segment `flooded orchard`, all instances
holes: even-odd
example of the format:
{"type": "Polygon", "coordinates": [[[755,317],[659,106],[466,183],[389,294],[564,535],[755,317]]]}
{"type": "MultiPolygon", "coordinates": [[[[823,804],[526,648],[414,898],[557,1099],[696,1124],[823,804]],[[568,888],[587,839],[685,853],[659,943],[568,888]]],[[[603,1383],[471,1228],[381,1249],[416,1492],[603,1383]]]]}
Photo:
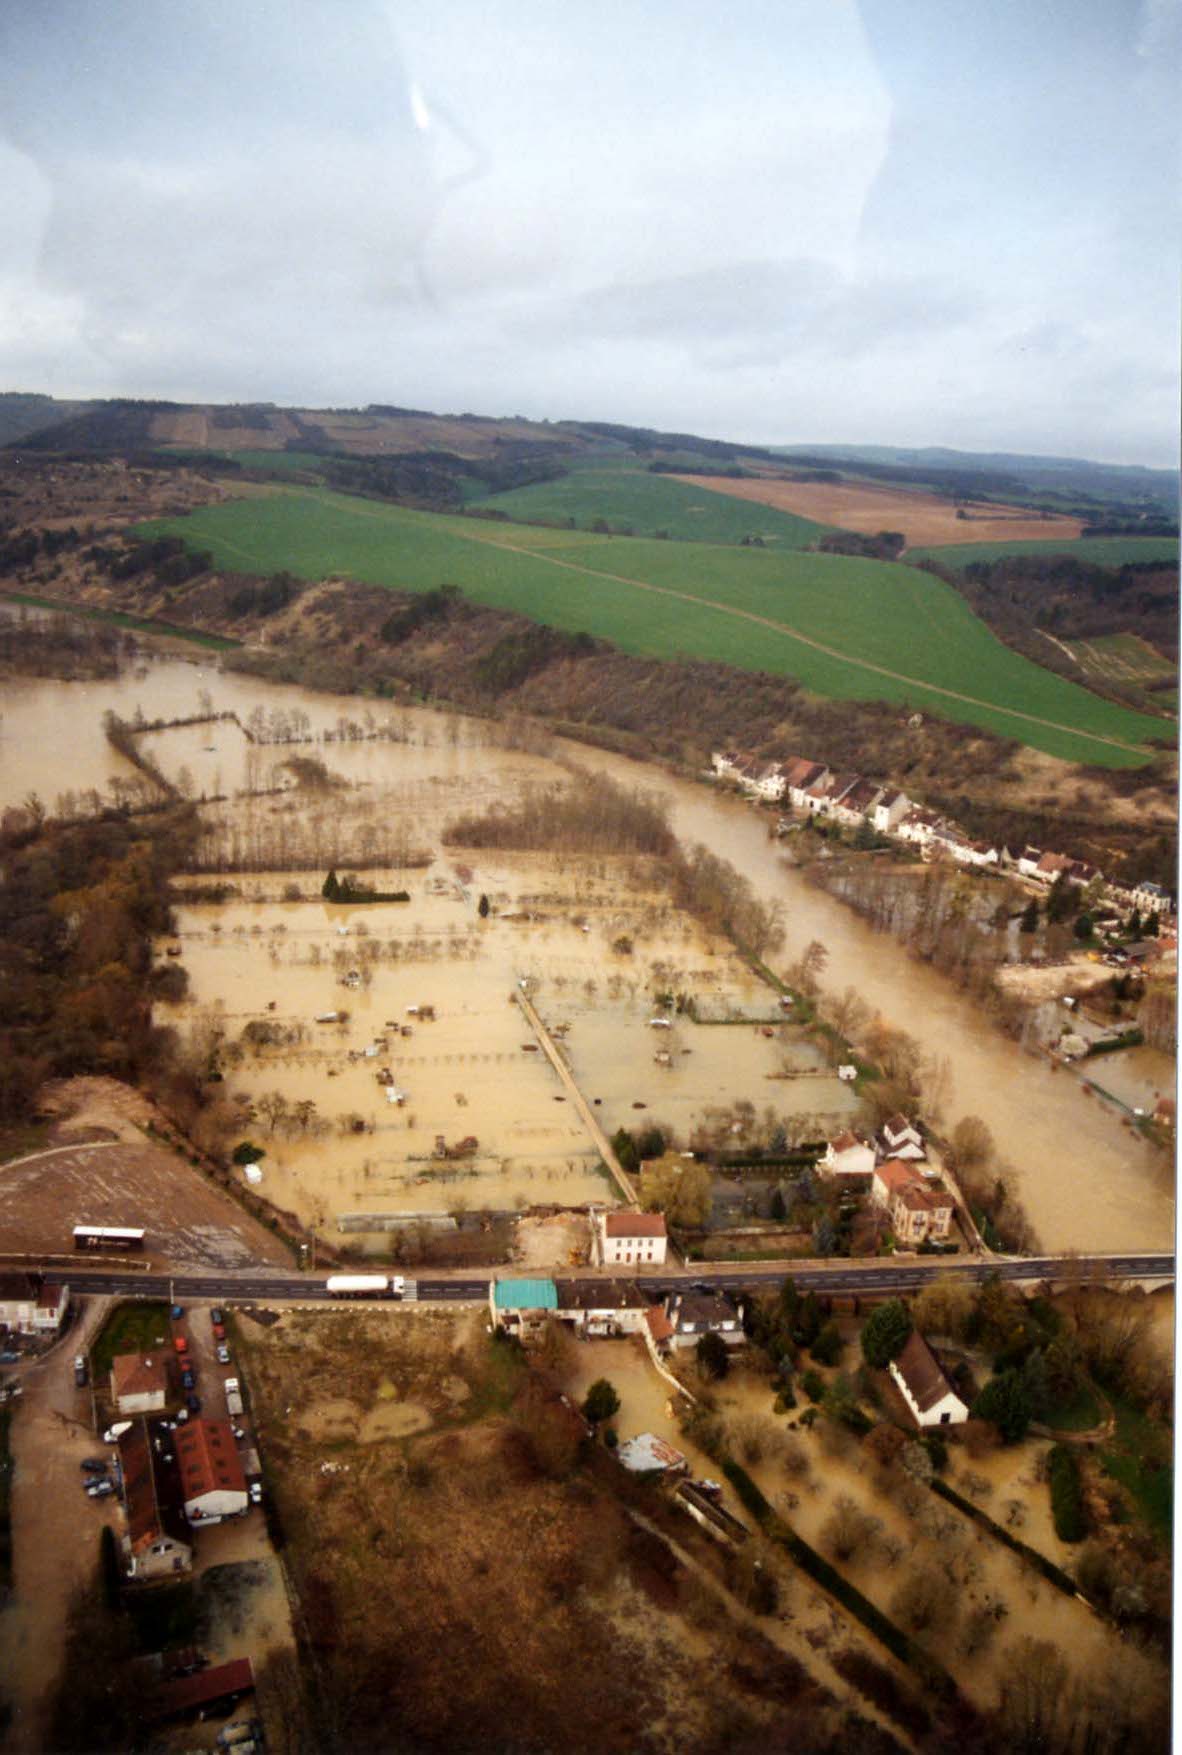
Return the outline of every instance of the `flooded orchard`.
{"type": "MultiPolygon", "coordinates": [[[[254,1122],[249,1133],[267,1148],[263,1193],[308,1215],[453,1209],[457,1195],[472,1207],[610,1196],[587,1142],[509,999],[518,978],[534,980],[546,1022],[570,1025],[565,1048],[577,1081],[609,1130],[650,1117],[686,1133],[712,1109],[742,1104],[833,1117],[849,1111],[832,1078],[755,1024],[724,1027],[675,1021],[661,1066],[649,1020],[663,980],[652,964],[671,964],[715,1016],[764,1017],[770,997],[726,951],[654,901],[586,862],[441,851],[440,830],[449,817],[516,796],[526,783],[563,779],[558,757],[660,794],[683,841],[702,843],[740,868],[760,897],[784,903],[787,963],[815,938],[828,948],[825,987],[853,987],[873,1010],[951,1068],[944,1121],[975,1113],[987,1122],[1046,1248],[1168,1247],[1173,1233],[1172,1166],[1141,1139],[1121,1110],[995,1032],[967,997],[787,867],[762,815],[735,799],[606,752],[538,737],[519,749],[511,728],[459,716],[271,685],[206,664],[162,660],[100,683],[16,682],[6,686],[0,755],[0,802],[14,804],[35,789],[50,810],[90,787],[150,785],[104,739],[103,713],[139,723],[200,717],[203,722],[141,733],[137,745],[184,794],[227,799],[208,807],[207,870],[229,866],[234,884],[262,895],[181,909],[179,942],[193,987],[186,1007],[161,1009],[164,1020],[208,1028],[219,1009],[228,1041],[267,1018],[299,1028],[298,1039],[248,1042],[227,1083],[242,1096],[316,1105],[306,1133],[254,1122]],[[411,902],[334,912],[316,893],[329,862],[371,870],[384,860],[411,902]],[[649,914],[649,934],[627,957],[611,947],[649,914]],[[374,1080],[383,1056],[406,1102],[391,1102],[374,1080]],[[447,1149],[475,1137],[472,1159],[434,1159],[438,1134],[447,1149]],[[431,999],[437,1021],[418,1027],[405,1008],[431,999]],[[381,948],[351,955],[342,973],[337,952],[367,943],[381,948]],[[318,1013],[348,1011],[345,1024],[315,1025],[318,1013]],[[481,893],[496,899],[488,921],[474,913],[481,893]],[[362,1132],[341,1131],[344,1116],[362,1116],[362,1132]],[[287,884],[312,901],[283,901],[287,884]],[[361,983],[340,985],[355,964],[361,983]]],[[[1114,1096],[1156,1087],[1167,1065],[1140,1069],[1114,1096]]]]}

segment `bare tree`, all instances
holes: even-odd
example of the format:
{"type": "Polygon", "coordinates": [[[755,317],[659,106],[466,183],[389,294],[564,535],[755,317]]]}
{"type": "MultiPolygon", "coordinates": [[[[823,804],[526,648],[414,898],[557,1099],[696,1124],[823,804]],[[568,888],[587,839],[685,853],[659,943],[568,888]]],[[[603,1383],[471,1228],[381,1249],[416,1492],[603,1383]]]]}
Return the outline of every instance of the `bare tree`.
{"type": "Polygon", "coordinates": [[[821,1532],[821,1544],[839,1561],[848,1562],[865,1552],[881,1529],[881,1521],[863,1510],[851,1496],[842,1494],[835,1500],[832,1511],[821,1532]]]}

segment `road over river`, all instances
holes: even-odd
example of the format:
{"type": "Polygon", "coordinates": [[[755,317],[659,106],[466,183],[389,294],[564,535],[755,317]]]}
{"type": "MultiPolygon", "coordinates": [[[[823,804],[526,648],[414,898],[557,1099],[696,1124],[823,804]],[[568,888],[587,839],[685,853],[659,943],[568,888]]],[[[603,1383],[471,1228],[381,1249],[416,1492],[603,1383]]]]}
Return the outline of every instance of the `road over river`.
{"type": "MultiPolygon", "coordinates": [[[[803,1291],[876,1296],[916,1289],[934,1278],[955,1278],[977,1283],[990,1274],[1022,1285],[1082,1278],[1115,1285],[1125,1281],[1173,1283],[1176,1261],[1172,1252],[1094,1256],[987,1257],[960,1262],[937,1258],[868,1262],[864,1265],[816,1261],[726,1269],[702,1266],[646,1275],[639,1282],[660,1296],[680,1285],[690,1284],[731,1291],[771,1291],[790,1276],[803,1291]]],[[[103,1269],[89,1260],[75,1272],[56,1268],[45,1273],[49,1283],[68,1283],[74,1293],[121,1294],[230,1303],[330,1301],[324,1279],[248,1270],[210,1275],[130,1273],[120,1268],[103,1269]]],[[[406,1298],[421,1302],[478,1303],[488,1298],[490,1278],[466,1275],[407,1280],[406,1298]]],[[[614,1279],[626,1276],[585,1271],[572,1277],[614,1279]]]]}

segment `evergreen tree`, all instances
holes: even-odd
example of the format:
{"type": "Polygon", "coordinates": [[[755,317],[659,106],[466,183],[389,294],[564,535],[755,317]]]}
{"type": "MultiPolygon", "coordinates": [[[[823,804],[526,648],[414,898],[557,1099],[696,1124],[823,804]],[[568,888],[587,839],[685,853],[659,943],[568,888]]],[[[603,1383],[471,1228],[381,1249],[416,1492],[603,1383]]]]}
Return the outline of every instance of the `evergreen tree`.
{"type": "Polygon", "coordinates": [[[340,885],[335,870],[330,870],[322,888],[322,896],[329,901],[337,901],[340,896],[340,885]]]}
{"type": "Polygon", "coordinates": [[[874,1368],[884,1368],[902,1349],[912,1330],[912,1318],[906,1305],[901,1299],[892,1299],[871,1312],[863,1326],[861,1341],[863,1355],[867,1363],[874,1368]]]}

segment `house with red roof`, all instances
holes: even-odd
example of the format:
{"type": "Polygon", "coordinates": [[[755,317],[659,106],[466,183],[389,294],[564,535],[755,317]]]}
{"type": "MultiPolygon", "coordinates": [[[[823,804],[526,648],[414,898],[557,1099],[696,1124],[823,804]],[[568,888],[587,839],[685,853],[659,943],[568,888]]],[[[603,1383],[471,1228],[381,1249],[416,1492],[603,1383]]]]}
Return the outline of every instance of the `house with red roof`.
{"type": "Polygon", "coordinates": [[[182,1487],[185,1514],[191,1524],[210,1524],[245,1511],[249,1502],[245,1477],[229,1420],[196,1418],[177,1428],[173,1435],[182,1487]]]}
{"type": "Polygon", "coordinates": [[[888,1160],[876,1168],[871,1185],[872,1199],[887,1211],[897,1242],[912,1247],[927,1241],[944,1241],[950,1236],[955,1202],[939,1177],[927,1174],[916,1165],[898,1160],[888,1160]]]}
{"type": "Polygon", "coordinates": [[[592,1215],[593,1258],[599,1266],[616,1266],[663,1265],[666,1259],[667,1247],[667,1229],[664,1215],[660,1213],[640,1213],[628,1211],[607,1212],[601,1209],[592,1215]]]}

